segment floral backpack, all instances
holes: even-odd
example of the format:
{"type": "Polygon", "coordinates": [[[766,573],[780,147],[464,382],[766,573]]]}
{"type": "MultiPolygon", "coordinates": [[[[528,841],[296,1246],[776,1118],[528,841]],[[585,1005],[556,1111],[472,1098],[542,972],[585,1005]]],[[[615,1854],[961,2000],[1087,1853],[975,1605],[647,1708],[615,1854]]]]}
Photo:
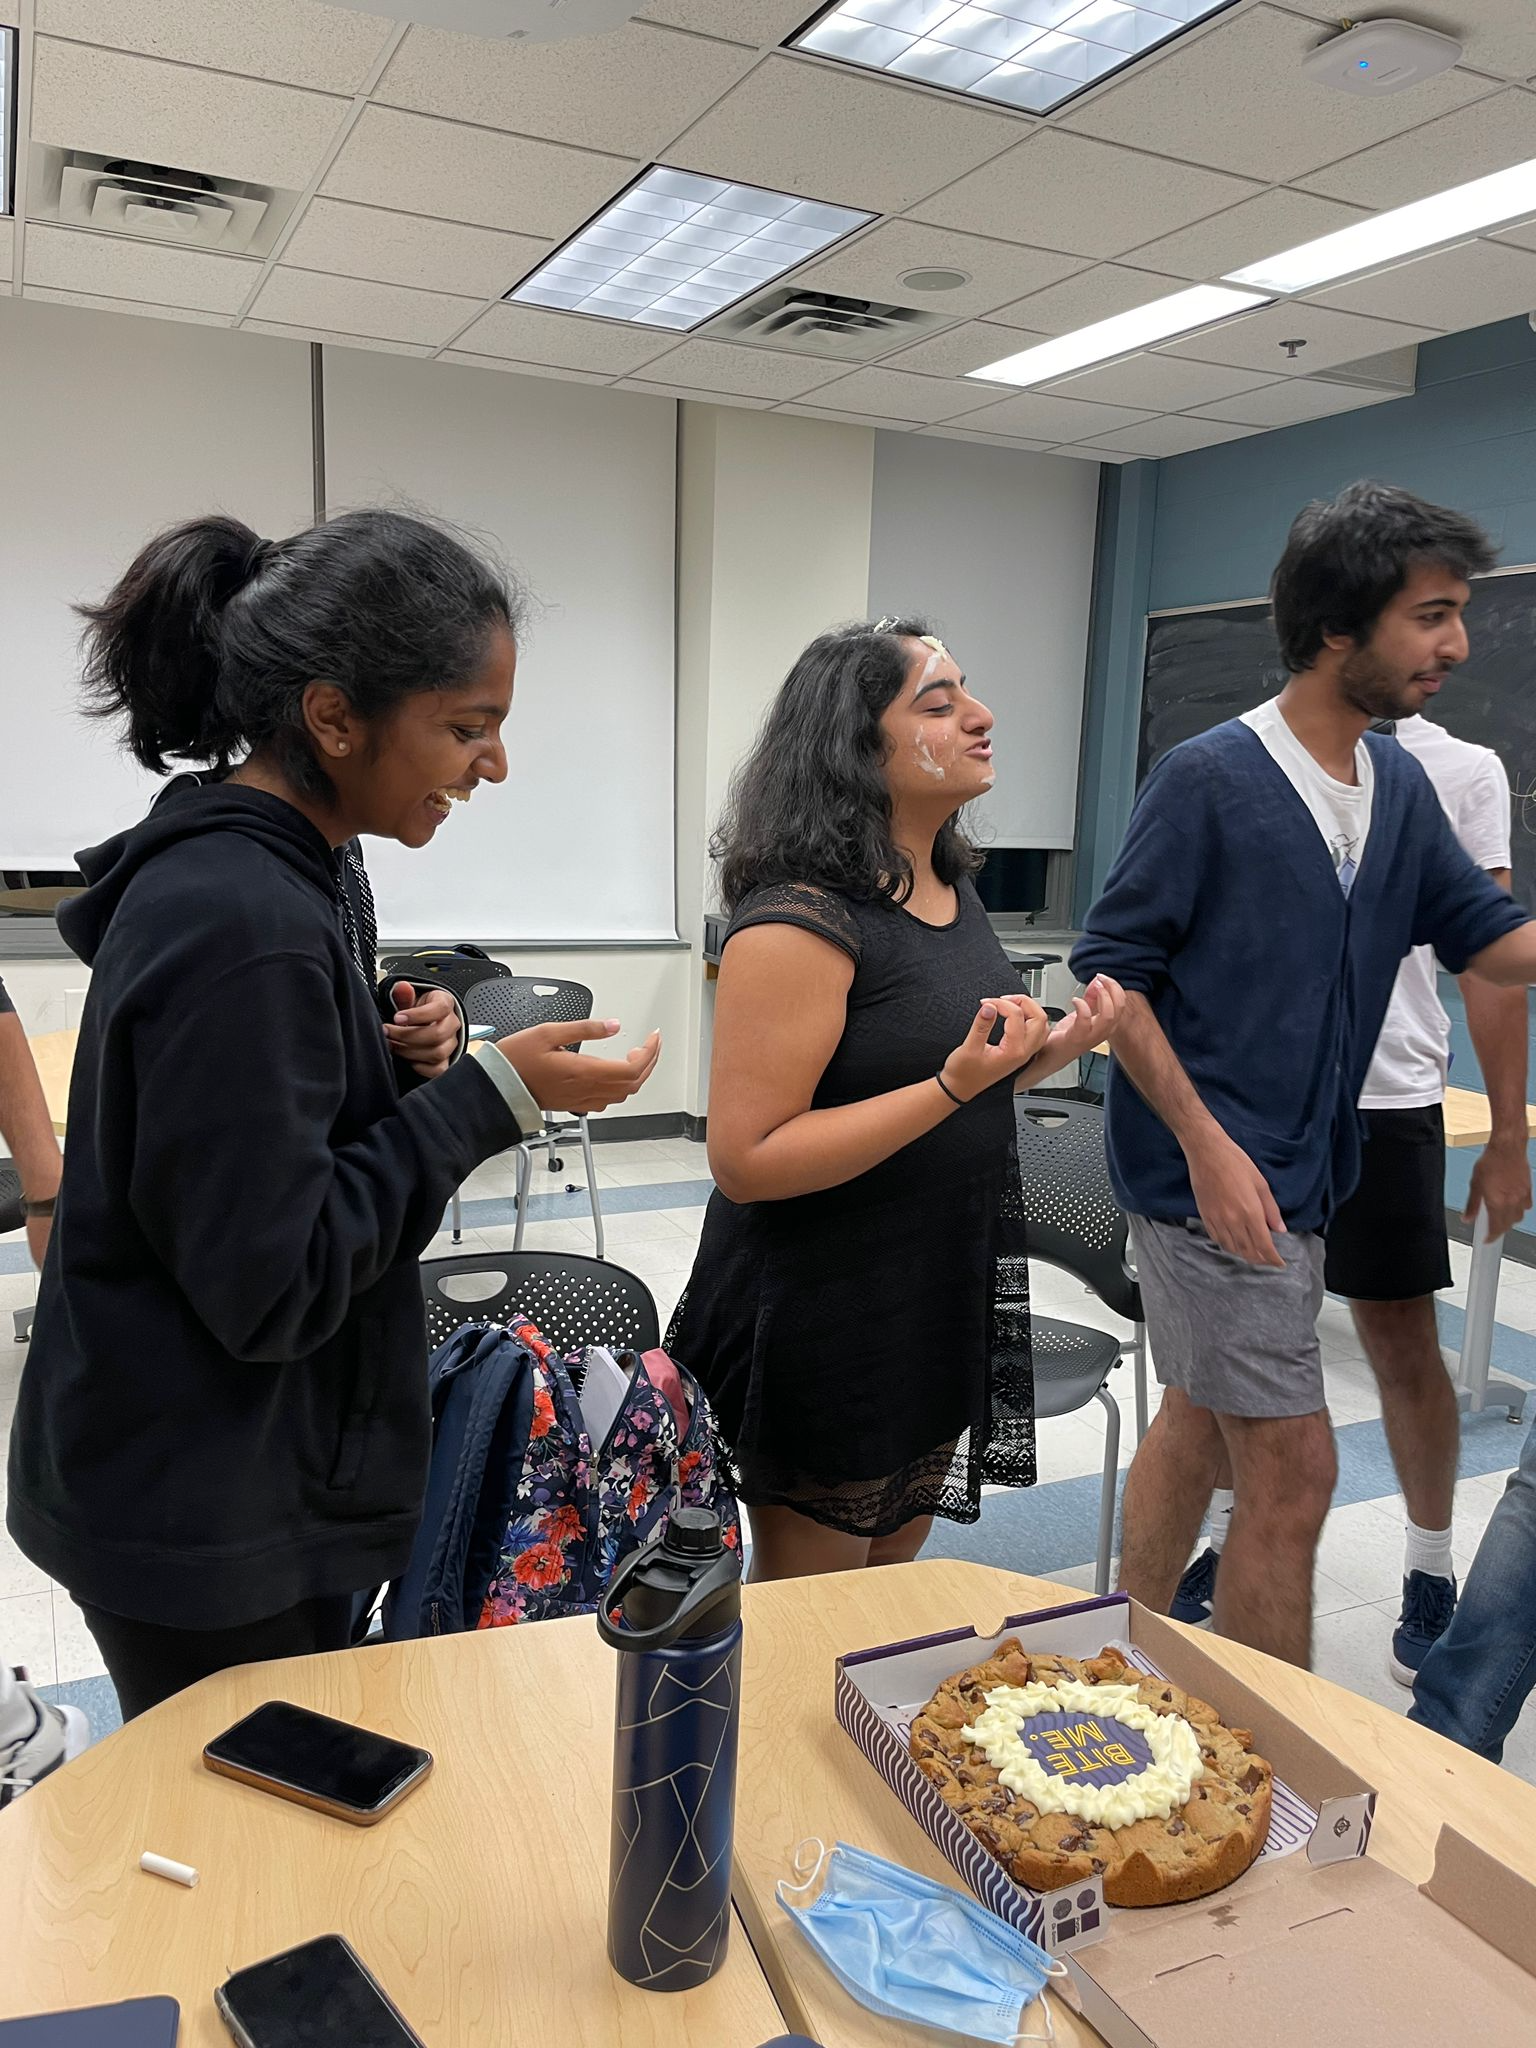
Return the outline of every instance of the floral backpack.
{"type": "Polygon", "coordinates": [[[558,1356],[530,1321],[515,1318],[510,1324],[465,1324],[437,1351],[430,1366],[434,1437],[425,1510],[409,1567],[384,1602],[384,1635],[391,1641],[594,1612],[617,1565],[647,1539],[674,1504],[709,1507],[719,1514],[730,1547],[741,1545],[737,1505],[716,1442],[712,1412],[696,1381],[661,1352],[618,1355],[628,1379],[613,1420],[599,1446],[587,1434],[580,1393],[593,1352],[558,1356]]]}

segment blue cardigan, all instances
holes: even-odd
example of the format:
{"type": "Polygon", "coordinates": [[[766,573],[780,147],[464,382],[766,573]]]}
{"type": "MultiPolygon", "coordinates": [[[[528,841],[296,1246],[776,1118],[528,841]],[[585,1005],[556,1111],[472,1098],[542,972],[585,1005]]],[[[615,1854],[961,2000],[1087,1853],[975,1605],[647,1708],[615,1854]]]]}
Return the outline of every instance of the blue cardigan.
{"type": "MultiPolygon", "coordinates": [[[[1071,960],[1084,982],[1101,971],[1146,996],[1195,1089],[1218,1123],[1261,1169],[1291,1230],[1320,1231],[1359,1180],[1361,1138],[1357,1103],[1402,958],[1414,945],[1431,944],[1448,970],[1459,974],[1473,955],[1525,921],[1525,913],[1462,850],[1419,763],[1391,738],[1368,734],[1375,774],[1370,827],[1358,875],[1346,899],[1318,826],[1280,767],[1251,728],[1235,719],[1171,750],[1140,790],[1123,846],[1071,960]]],[[[1196,1214],[1186,1163],[1178,1141],[1113,1064],[1106,1107],[1110,1169],[1118,1199],[1129,1212],[1172,1222],[1196,1214]]]]}

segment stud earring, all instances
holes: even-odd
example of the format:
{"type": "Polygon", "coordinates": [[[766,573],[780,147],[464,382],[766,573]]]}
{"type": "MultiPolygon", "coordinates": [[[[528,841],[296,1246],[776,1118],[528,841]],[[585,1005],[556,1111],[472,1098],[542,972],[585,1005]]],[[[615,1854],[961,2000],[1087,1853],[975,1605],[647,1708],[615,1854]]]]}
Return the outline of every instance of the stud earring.
{"type": "Polygon", "coordinates": [[[349,750],[349,743],[343,740],[337,743],[337,748],[336,750],[338,754],[346,754],[349,750]]]}

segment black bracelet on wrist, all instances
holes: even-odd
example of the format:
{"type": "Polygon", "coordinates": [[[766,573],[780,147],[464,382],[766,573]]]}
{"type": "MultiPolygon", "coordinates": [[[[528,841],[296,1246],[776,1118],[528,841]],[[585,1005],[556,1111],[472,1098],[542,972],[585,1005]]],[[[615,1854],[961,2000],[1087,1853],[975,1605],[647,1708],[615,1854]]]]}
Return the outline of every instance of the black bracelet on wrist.
{"type": "Polygon", "coordinates": [[[956,1094],[943,1078],[943,1073],[939,1072],[932,1076],[943,1092],[956,1107],[966,1107],[965,1101],[956,1094]]]}

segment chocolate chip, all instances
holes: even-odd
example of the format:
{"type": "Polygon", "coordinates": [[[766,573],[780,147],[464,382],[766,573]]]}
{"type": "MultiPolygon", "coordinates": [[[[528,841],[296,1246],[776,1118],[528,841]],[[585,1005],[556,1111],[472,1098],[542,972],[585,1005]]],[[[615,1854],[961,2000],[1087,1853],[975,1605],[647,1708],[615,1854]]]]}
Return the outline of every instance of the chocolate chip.
{"type": "Polygon", "coordinates": [[[1107,1869],[1107,1864],[1105,1860],[1094,1856],[1091,1860],[1091,1866],[1094,1873],[1101,1876],[1107,1869]]]}
{"type": "Polygon", "coordinates": [[[1255,1792],[1264,1782],[1264,1773],[1257,1765],[1251,1766],[1240,1781],[1241,1789],[1249,1793],[1255,1792]]]}
{"type": "Polygon", "coordinates": [[[1064,1853],[1075,1854],[1087,1850],[1091,1845],[1091,1836],[1084,1834],[1068,1834],[1059,1838],[1056,1847],[1064,1853]]]}
{"type": "Polygon", "coordinates": [[[1252,1811],[1251,1805],[1245,1802],[1239,1801],[1236,1807],[1236,1811],[1245,1817],[1251,1817],[1252,1811]]]}
{"type": "Polygon", "coordinates": [[[1175,1817],[1168,1823],[1168,1831],[1170,1835],[1181,1835],[1187,1832],[1187,1825],[1181,1817],[1175,1817]]]}

